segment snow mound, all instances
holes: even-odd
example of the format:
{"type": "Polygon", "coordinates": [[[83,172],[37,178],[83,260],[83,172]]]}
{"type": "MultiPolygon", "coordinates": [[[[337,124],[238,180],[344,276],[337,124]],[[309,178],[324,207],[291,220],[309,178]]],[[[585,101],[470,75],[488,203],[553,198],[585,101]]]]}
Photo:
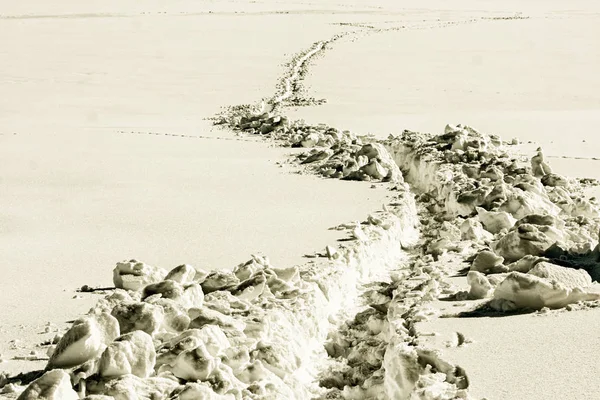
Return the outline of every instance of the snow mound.
{"type": "Polygon", "coordinates": [[[162,281],[168,272],[160,268],[153,267],[136,260],[131,260],[118,263],[113,272],[113,282],[116,288],[136,291],[151,283],[156,283],[162,281]]]}
{"type": "Polygon", "coordinates": [[[467,281],[470,287],[470,290],[468,296],[471,299],[483,299],[489,297],[493,292],[494,288],[486,276],[479,272],[475,271],[469,271],[467,275],[467,281]]]}
{"type": "Polygon", "coordinates": [[[106,313],[97,314],[84,317],[75,321],[72,326],[61,338],[51,356],[48,362],[47,369],[60,368],[70,368],[75,367],[97,358],[104,350],[109,343],[119,336],[119,325],[117,319],[106,313]]]}
{"type": "Polygon", "coordinates": [[[32,382],[21,394],[18,398],[18,400],[78,400],[79,398],[78,394],[73,389],[71,385],[69,374],[59,369],[55,369],[47,372],[39,378],[32,382]]]}
{"type": "Polygon", "coordinates": [[[540,262],[535,265],[528,273],[550,281],[554,281],[559,282],[569,288],[582,287],[588,287],[592,285],[592,281],[590,275],[585,271],[580,269],[578,270],[570,268],[566,268],[546,262],[540,262]]]}
{"type": "MultiPolygon", "coordinates": [[[[249,398],[279,399],[283,398],[310,399],[324,392],[315,378],[328,358],[324,344],[331,331],[335,331],[339,323],[359,310],[362,282],[389,281],[391,270],[407,257],[404,249],[416,244],[418,236],[415,202],[407,188],[401,185],[397,189],[394,205],[383,211],[372,213],[366,222],[348,225],[346,230],[353,240],[337,248],[329,247],[327,260],[299,267],[274,268],[266,257],[256,256],[232,270],[201,274],[190,266],[181,266],[169,272],[135,261],[119,263],[115,269],[115,282],[129,290],[118,289],[99,302],[82,321],[75,324],[59,345],[53,359],[53,367],[71,368],[75,387],[86,391],[90,397],[177,399],[194,398],[236,399],[249,398]]],[[[371,319],[369,328],[380,333],[386,329],[382,320],[371,319]]],[[[363,156],[383,157],[380,146],[371,146],[363,156]]],[[[365,354],[358,347],[347,355],[358,362],[365,354]]],[[[384,352],[370,354],[372,363],[382,365],[384,352]]],[[[388,392],[373,380],[373,388],[380,393],[388,392]]],[[[421,372],[415,357],[409,367],[421,372]]],[[[391,379],[396,366],[389,365],[391,379]]],[[[396,351],[392,345],[388,358],[396,351]]]]}
{"type": "Polygon", "coordinates": [[[151,337],[146,333],[140,330],[123,335],[115,339],[104,351],[99,360],[99,374],[104,377],[115,377],[130,374],[143,378],[149,377],[153,372],[156,359],[156,354],[151,337]]]}
{"type": "Polygon", "coordinates": [[[516,261],[528,255],[536,256],[540,256],[556,242],[548,233],[548,228],[532,224],[522,224],[512,230],[500,239],[492,244],[492,248],[494,252],[509,262],[516,261]]]}
{"type": "Polygon", "coordinates": [[[585,271],[566,268],[543,262],[538,264],[528,273],[512,272],[499,284],[495,290],[491,306],[499,310],[506,311],[521,309],[533,309],[538,310],[545,307],[552,308],[561,308],[573,303],[600,299],[600,288],[591,286],[591,278],[585,271]]]}
{"type": "MultiPolygon", "coordinates": [[[[442,136],[407,131],[380,142],[323,125],[309,126],[302,122],[292,123],[272,110],[253,112],[240,107],[222,121],[235,129],[264,133],[286,145],[313,148],[297,158],[308,170],[333,178],[395,182],[393,203],[370,215],[366,221],[343,225],[349,239],[338,247],[327,246],[323,259],[299,267],[275,268],[265,256],[257,256],[229,271],[200,271],[184,263],[169,272],[134,260],[118,263],[112,274],[117,291],[98,302],[87,317],[75,324],[53,354],[49,368],[71,368],[76,387],[88,389],[89,397],[175,399],[319,399],[444,399],[467,398],[468,378],[463,369],[444,360],[439,352],[420,345],[417,323],[437,316],[429,303],[443,295],[458,296],[445,279],[444,256],[451,253],[473,262],[466,278],[471,290],[462,298],[481,299],[492,297],[491,306],[503,311],[563,307],[574,302],[600,298],[588,273],[548,263],[547,253],[559,244],[582,254],[596,246],[600,215],[591,203],[581,200],[581,186],[550,174],[540,152],[531,161],[531,167],[518,160],[497,136],[482,134],[467,126],[447,126],[442,136]],[[419,251],[409,255],[406,250],[417,246],[419,251]]],[[[285,101],[291,89],[287,84],[277,103],[285,101]]],[[[307,59],[298,57],[297,69],[307,59]]]]}

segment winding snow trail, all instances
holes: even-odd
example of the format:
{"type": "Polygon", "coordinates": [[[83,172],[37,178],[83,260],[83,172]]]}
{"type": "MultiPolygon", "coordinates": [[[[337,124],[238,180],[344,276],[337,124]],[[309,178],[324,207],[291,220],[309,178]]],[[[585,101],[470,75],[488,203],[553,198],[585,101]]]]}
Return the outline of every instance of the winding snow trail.
{"type": "MultiPolygon", "coordinates": [[[[425,256],[427,241],[418,243],[418,232],[410,230],[417,227],[419,219],[430,219],[435,217],[424,207],[406,204],[392,213],[385,211],[386,218],[396,219],[392,226],[399,224],[400,230],[377,231],[378,240],[362,243],[364,234],[353,234],[357,241],[369,255],[366,259],[350,260],[355,266],[347,271],[363,271],[342,289],[336,284],[321,282],[325,293],[346,293],[343,306],[333,306],[338,300],[328,299],[331,305],[327,319],[334,322],[327,328],[330,335],[313,337],[327,350],[329,357],[323,359],[318,350],[314,354],[312,379],[318,378],[320,388],[328,390],[319,398],[338,396],[342,398],[387,398],[391,399],[426,398],[450,398],[467,396],[468,379],[464,370],[443,360],[439,353],[416,345],[419,335],[414,325],[430,312],[426,304],[450,286],[443,280],[449,273],[442,265],[432,264],[425,256]],[[368,298],[375,299],[391,289],[390,305],[386,305],[387,313],[379,314],[377,303],[369,304],[368,298]],[[411,244],[400,255],[389,258],[400,243],[411,244]],[[419,363],[424,363],[441,375],[430,375],[428,368],[417,373],[419,363]],[[351,351],[344,343],[353,343],[351,351]],[[425,265],[428,269],[425,274],[422,269],[425,265]],[[381,273],[372,275],[379,268],[381,273]]],[[[265,104],[265,100],[253,113],[254,118],[267,118],[272,113],[281,112],[287,101],[299,97],[302,90],[302,81],[315,57],[325,52],[327,45],[352,35],[355,39],[366,33],[379,33],[409,28],[405,26],[393,26],[382,29],[361,25],[351,25],[360,29],[337,34],[330,39],[316,42],[307,50],[297,54],[288,65],[278,86],[280,90],[265,104]]],[[[415,187],[405,185],[403,197],[409,204],[417,196],[425,193],[419,182],[411,182],[415,187]]],[[[470,18],[465,20],[438,22],[416,28],[423,29],[451,26],[460,23],[473,23],[487,19],[470,18]]],[[[237,128],[240,122],[229,122],[229,128],[237,128]]],[[[240,120],[224,118],[220,123],[240,120]]]]}
{"type": "MultiPolygon", "coordinates": [[[[446,144],[413,132],[405,132],[406,136],[375,142],[330,128],[322,128],[336,138],[336,150],[352,152],[365,165],[375,166],[368,180],[391,181],[392,202],[369,215],[366,220],[338,227],[349,236],[336,248],[328,246],[321,260],[295,268],[279,269],[272,267],[267,258],[258,256],[230,272],[205,271],[206,275],[197,282],[198,271],[186,284],[202,293],[204,305],[186,311],[194,317],[189,325],[198,328],[213,327],[224,339],[211,338],[211,355],[203,354],[199,361],[215,360],[214,371],[201,378],[197,353],[191,354],[181,338],[164,332],[149,331],[160,344],[156,347],[173,359],[156,367],[164,376],[134,380],[140,387],[151,386],[163,378],[162,398],[184,399],[184,392],[205,391],[234,398],[357,399],[440,399],[469,398],[467,371],[442,359],[441,353],[424,345],[417,323],[438,317],[428,304],[444,295],[457,295],[447,278],[462,261],[463,250],[453,244],[463,239],[456,221],[446,222],[440,214],[471,216],[476,206],[459,198],[466,190],[467,173],[458,169],[469,165],[463,160],[451,162],[441,156],[446,144]],[[392,167],[384,162],[391,158],[405,175],[393,180],[392,167]],[[188,382],[183,389],[181,382],[168,374],[188,382]],[[451,183],[453,175],[464,179],[451,183]],[[193,361],[180,355],[192,355],[193,361]],[[447,258],[446,251],[456,252],[447,258]],[[205,385],[190,381],[206,381],[205,385]]],[[[274,95],[251,113],[252,107],[232,107],[234,118],[223,118],[218,122],[236,130],[245,123],[274,128],[285,116],[273,115],[286,106],[301,103],[302,83],[313,60],[339,39],[402,29],[427,29],[483,21],[502,21],[508,17],[488,17],[406,26],[374,28],[370,25],[351,25],[358,29],[337,34],[327,40],[318,41],[291,59],[274,95]]],[[[479,144],[502,158],[508,159],[499,140],[462,127],[447,127],[451,147],[460,146],[461,136],[480,140],[479,144]]],[[[90,383],[91,392],[117,396],[118,386],[95,376],[90,383]]],[[[306,158],[319,161],[334,156],[334,150],[314,148],[319,138],[311,141],[313,149],[306,158]]],[[[130,296],[119,293],[100,302],[94,312],[115,310],[113,302],[130,296]]],[[[244,140],[182,134],[133,131],[124,133],[174,136],[186,138],[244,140]]],[[[474,232],[470,243],[477,252],[481,241],[474,232]]],[[[532,205],[532,212],[543,211],[548,202],[532,205]]],[[[299,122],[294,128],[314,129],[299,122]]],[[[590,234],[583,228],[580,233],[586,240],[590,234]]],[[[130,377],[115,377],[117,382],[127,381],[130,377]]],[[[459,334],[457,347],[464,343],[459,334]]]]}
{"type": "MultiPolygon", "coordinates": [[[[324,388],[341,390],[343,398],[362,398],[367,395],[376,398],[407,398],[412,395],[418,398],[451,398],[456,395],[465,396],[463,390],[469,388],[465,371],[442,360],[438,353],[432,353],[416,344],[419,335],[415,330],[416,322],[421,321],[431,310],[424,304],[440,295],[438,290],[450,290],[445,278],[453,273],[451,268],[431,262],[423,255],[431,251],[427,246],[433,241],[440,241],[439,237],[426,239],[410,253],[410,261],[404,260],[396,271],[401,276],[416,268],[417,272],[395,279],[396,294],[392,300],[402,305],[393,319],[388,310],[387,324],[392,324],[394,319],[404,327],[381,336],[381,330],[376,330],[366,337],[357,337],[354,331],[369,332],[369,328],[365,326],[365,313],[377,319],[363,308],[353,316],[335,326],[326,345],[328,352],[334,359],[324,363],[329,366],[321,371],[320,383],[324,388]],[[425,360],[434,370],[445,374],[444,382],[451,387],[432,389],[441,382],[429,377],[415,378],[424,389],[417,394],[406,388],[415,388],[409,383],[395,391],[388,388],[382,393],[380,388],[371,385],[371,379],[381,379],[376,374],[381,364],[376,362],[370,366],[357,361],[358,355],[338,349],[338,343],[364,343],[360,351],[363,357],[368,358],[370,353],[381,352],[382,345],[386,348],[377,360],[383,361],[384,370],[399,368],[399,375],[388,380],[398,379],[407,372],[403,367],[409,368],[410,351],[416,351],[418,360],[425,360]],[[424,264],[429,270],[424,279],[420,268],[424,264]],[[365,368],[371,372],[358,372],[359,368],[365,368]],[[394,363],[388,361],[395,357],[394,363]],[[397,347],[408,346],[401,350],[397,347]]],[[[277,106],[286,106],[285,101],[298,96],[302,89],[302,81],[315,57],[325,52],[326,46],[339,39],[347,37],[352,33],[354,38],[360,38],[360,34],[371,34],[411,28],[404,26],[394,26],[379,30],[369,25],[352,24],[359,30],[338,35],[329,40],[317,42],[307,50],[298,54],[290,64],[280,84],[281,89],[270,102],[272,106],[269,112],[279,111],[277,106]]],[[[419,166],[403,164],[416,155],[409,150],[404,154],[396,157],[399,167],[411,175],[407,180],[411,186],[411,196],[427,195],[431,189],[444,193],[445,187],[439,182],[429,181],[435,174],[433,169],[424,180],[425,171],[435,168],[435,164],[419,166]]],[[[430,25],[414,27],[412,29],[429,29],[435,27],[452,26],[459,23],[497,22],[517,19],[524,20],[528,17],[519,16],[507,16],[471,18],[459,21],[446,21],[430,25]]],[[[425,203],[419,205],[419,215],[414,217],[424,220],[435,219],[435,214],[428,211],[425,203]]],[[[372,292],[375,281],[361,282],[357,292],[364,294],[372,292]]],[[[447,210],[460,209],[460,204],[446,203],[447,210]]],[[[460,265],[458,258],[449,258],[446,263],[460,265]]],[[[451,192],[445,193],[450,199],[461,192],[451,192]]],[[[265,112],[264,106],[260,111],[265,112]]],[[[459,346],[461,341],[459,333],[459,346]]]]}

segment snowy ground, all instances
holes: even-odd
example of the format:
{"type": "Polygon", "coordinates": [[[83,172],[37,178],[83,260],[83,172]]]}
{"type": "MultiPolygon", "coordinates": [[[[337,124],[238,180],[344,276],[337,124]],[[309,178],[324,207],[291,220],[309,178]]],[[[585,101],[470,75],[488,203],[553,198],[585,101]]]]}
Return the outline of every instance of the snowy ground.
{"type": "MultiPolygon", "coordinates": [[[[303,263],[301,256],[336,241],[338,234],[326,229],[341,222],[362,219],[384,201],[385,191],[360,184],[295,175],[276,165],[290,151],[272,148],[253,139],[240,140],[205,121],[223,106],[253,102],[272,94],[289,56],[337,33],[356,31],[354,39],[335,42],[312,65],[305,83],[309,96],[328,99],[326,104],[288,112],[289,116],[383,137],[407,129],[440,133],[446,123],[466,123],[488,133],[541,144],[557,173],[573,176],[600,178],[599,138],[592,134],[600,121],[598,86],[600,10],[593,2],[560,3],[462,2],[454,4],[428,2],[402,8],[395,4],[346,4],[173,2],[144,4],[109,2],[85,3],[63,1],[51,4],[18,3],[0,11],[0,36],[13,39],[0,42],[0,53],[12,62],[0,65],[0,130],[0,248],[3,279],[0,283],[0,304],[7,311],[0,316],[0,355],[20,354],[47,336],[38,335],[47,321],[58,325],[87,310],[97,297],[72,298],[80,285],[110,285],[110,269],[118,260],[134,257],[169,268],[184,262],[211,268],[230,268],[256,251],[267,253],[276,266],[303,263]],[[516,14],[530,19],[488,19],[516,14]],[[23,349],[12,350],[14,338],[22,340],[23,349]],[[377,28],[405,27],[397,30],[378,32],[377,28]],[[154,135],[149,133],[179,134],[185,137],[154,135]]],[[[439,319],[423,328],[444,333],[459,331],[475,342],[465,348],[443,349],[449,360],[469,370],[473,396],[494,399],[535,398],[589,398],[598,369],[594,362],[599,346],[592,330],[598,310],[548,315],[497,318],[439,319]],[[540,384],[548,389],[532,393],[540,384]]],[[[0,366],[12,372],[32,369],[32,363],[11,361],[0,366]]]]}
{"type": "MultiPolygon", "coordinates": [[[[227,105],[252,102],[271,94],[290,54],[337,30],[324,24],[311,32],[304,32],[308,17],[209,15],[137,15],[129,17],[88,17],[0,18],[0,37],[0,55],[8,61],[0,66],[0,169],[0,249],[3,278],[0,282],[0,303],[5,311],[0,316],[0,355],[13,356],[9,341],[18,337],[24,347],[46,339],[38,335],[48,321],[59,325],[87,310],[97,298],[71,299],[81,285],[110,286],[110,271],[117,261],[134,257],[168,268],[185,262],[199,266],[230,269],[256,252],[265,252],[277,266],[304,262],[302,255],[320,250],[340,237],[328,227],[361,218],[384,201],[385,191],[358,184],[325,181],[308,176],[290,175],[289,168],[279,168],[275,162],[285,162],[288,151],[250,140],[235,141],[230,133],[214,129],[207,119],[227,105]],[[184,134],[191,137],[152,135],[146,133],[184,134]]],[[[76,13],[105,9],[83,10],[55,4],[56,10],[28,9],[23,13],[76,13]]],[[[26,363],[4,363],[2,369],[30,368],[26,363]]],[[[122,11],[115,4],[109,11],[122,11]]],[[[163,10],[148,6],[147,11],[163,10]]]]}
{"type": "MultiPolygon", "coordinates": [[[[542,146],[556,172],[567,175],[600,179],[600,136],[593,134],[600,122],[599,76],[594,72],[600,65],[600,55],[596,39],[600,34],[600,18],[596,5],[576,3],[569,12],[538,8],[525,13],[531,19],[502,21],[493,20],[435,29],[398,31],[368,36],[354,43],[340,43],[316,63],[306,81],[309,96],[328,99],[328,104],[300,109],[291,115],[311,121],[322,121],[342,128],[383,137],[406,129],[439,133],[447,122],[465,123],[508,140],[515,137],[524,142],[535,141],[522,149],[530,156],[538,144],[542,146]]],[[[453,333],[457,330],[475,342],[466,347],[444,350],[449,359],[470,371],[472,394],[477,398],[501,399],[562,397],[567,398],[587,398],[593,395],[588,384],[599,371],[595,361],[600,351],[599,342],[593,332],[599,313],[593,310],[541,318],[529,315],[500,318],[442,319],[423,326],[424,330],[453,333]]]]}

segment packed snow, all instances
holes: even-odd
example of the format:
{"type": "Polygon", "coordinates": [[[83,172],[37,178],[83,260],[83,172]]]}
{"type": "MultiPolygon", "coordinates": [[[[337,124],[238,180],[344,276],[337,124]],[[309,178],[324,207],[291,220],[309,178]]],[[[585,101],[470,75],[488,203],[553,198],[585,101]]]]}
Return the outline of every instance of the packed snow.
{"type": "MultiPolygon", "coordinates": [[[[447,125],[439,135],[406,130],[382,140],[327,125],[293,121],[285,114],[288,107],[321,102],[302,96],[301,84],[311,60],[331,43],[351,36],[345,33],[316,43],[291,59],[275,94],[258,105],[230,106],[212,120],[231,135],[260,137],[282,147],[298,149],[288,161],[299,173],[384,185],[389,189],[390,201],[360,221],[342,224],[334,228],[346,237],[335,246],[329,245],[310,262],[300,265],[273,265],[266,255],[257,254],[228,272],[184,264],[169,270],[134,259],[118,262],[112,272],[114,287],[99,291],[106,295],[48,346],[46,369],[14,377],[0,374],[0,394],[21,400],[63,400],[310,399],[471,399],[469,371],[450,361],[441,350],[423,339],[437,334],[422,330],[420,323],[441,317],[435,302],[447,301],[459,306],[469,301],[475,307],[466,313],[487,312],[504,315],[597,304],[600,298],[600,209],[596,200],[587,196],[584,189],[597,183],[556,174],[541,147],[525,158],[516,151],[516,143],[465,125],[447,125]],[[459,277],[462,287],[453,284],[459,277]]],[[[457,331],[455,340],[446,347],[461,347],[469,342],[457,331]]]]}
{"type": "MultiPolygon", "coordinates": [[[[600,299],[600,292],[583,264],[580,269],[555,264],[550,249],[557,246],[582,257],[597,254],[600,219],[596,203],[584,200],[581,183],[561,176],[562,187],[541,183],[550,173],[536,177],[532,168],[512,155],[509,144],[468,127],[448,125],[441,136],[406,131],[383,142],[322,126],[332,141],[311,144],[330,153],[308,161],[302,154],[296,158],[297,167],[318,173],[334,168],[337,174],[323,174],[332,178],[355,179],[360,168],[344,173],[350,159],[365,166],[374,161],[389,171],[374,176],[363,171],[358,180],[388,181],[395,200],[363,222],[341,226],[351,239],[345,246],[327,247],[324,260],[297,267],[277,268],[266,257],[258,255],[229,272],[202,270],[184,264],[169,271],[134,260],[119,262],[113,272],[114,292],[98,302],[88,315],[76,321],[52,349],[47,371],[69,371],[73,390],[92,399],[97,395],[131,399],[134,393],[153,393],[154,398],[182,399],[202,395],[234,399],[251,398],[360,398],[434,399],[468,398],[468,379],[465,370],[444,360],[441,351],[418,345],[416,323],[437,316],[428,303],[443,296],[459,299],[489,299],[488,306],[503,312],[524,309],[561,308],[569,304],[600,299]],[[468,293],[457,291],[446,279],[452,272],[443,261],[451,255],[471,262],[467,276],[468,293]],[[565,198],[555,192],[568,187],[573,207],[564,207],[565,198]]],[[[64,375],[47,373],[31,383],[21,396],[32,396],[37,387],[50,385],[52,390],[65,390],[64,375]]],[[[272,137],[290,147],[299,124],[285,124],[272,131],[272,137]]],[[[246,114],[218,121],[236,130],[246,114]]],[[[270,112],[260,118],[275,118],[270,112]]]]}

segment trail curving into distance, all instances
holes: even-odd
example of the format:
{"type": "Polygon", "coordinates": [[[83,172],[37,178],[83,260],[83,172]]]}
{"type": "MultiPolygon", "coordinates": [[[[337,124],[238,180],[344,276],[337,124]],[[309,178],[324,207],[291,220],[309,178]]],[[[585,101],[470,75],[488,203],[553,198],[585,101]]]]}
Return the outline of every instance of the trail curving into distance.
{"type": "Polygon", "coordinates": [[[297,89],[297,86],[300,79],[300,75],[303,68],[306,68],[312,57],[313,57],[318,53],[323,50],[326,44],[334,40],[335,38],[328,41],[320,41],[315,43],[308,51],[292,62],[292,66],[290,70],[290,76],[284,77],[282,83],[282,92],[280,95],[276,95],[271,102],[274,108],[291,97],[297,89]]]}
{"type": "MultiPolygon", "coordinates": [[[[362,297],[372,301],[385,293],[392,293],[384,307],[374,303],[334,327],[325,345],[330,358],[321,365],[318,385],[327,390],[326,398],[467,398],[468,384],[467,371],[444,360],[440,351],[426,346],[428,333],[419,331],[418,322],[436,317],[436,310],[427,304],[445,295],[449,299],[494,299],[482,304],[483,309],[505,311],[546,306],[559,307],[578,301],[597,302],[600,297],[595,291],[587,292],[585,286],[593,282],[585,279],[577,295],[567,291],[560,295],[567,297],[557,303],[535,300],[515,289],[507,291],[511,279],[528,281],[549,296],[558,295],[542,281],[537,281],[529,276],[511,275],[503,282],[491,283],[480,271],[491,272],[472,267],[468,277],[470,292],[458,291],[445,279],[461,271],[464,260],[486,254],[485,248],[496,239],[494,250],[500,258],[515,261],[527,254],[527,250],[514,249],[507,239],[511,233],[499,233],[491,226],[497,223],[493,203],[487,204],[488,198],[496,189],[478,189],[476,172],[460,171],[479,158],[477,152],[494,154],[495,159],[503,159],[488,177],[493,180],[505,175],[536,174],[532,158],[533,171],[517,166],[519,154],[495,136],[482,134],[470,127],[448,125],[441,137],[405,131],[401,136],[378,142],[390,153],[396,166],[402,171],[408,192],[417,201],[411,219],[421,221],[422,227],[418,243],[407,252],[407,257],[393,271],[392,283],[361,282],[358,290],[362,297]],[[475,152],[473,159],[456,156],[449,159],[438,152],[445,146],[475,152]],[[475,182],[450,185],[440,171],[448,173],[475,182]],[[384,311],[383,328],[373,329],[370,325],[384,311]],[[458,218],[458,223],[449,223],[448,218],[458,218]],[[465,257],[465,247],[470,247],[469,256],[465,257]]],[[[323,125],[313,126],[288,122],[277,107],[297,94],[312,58],[324,51],[324,45],[345,37],[347,33],[326,42],[321,41],[296,56],[282,79],[281,92],[273,97],[271,110],[244,116],[227,115],[220,121],[234,130],[252,133],[268,133],[286,146],[314,148],[297,160],[310,171],[331,178],[399,182],[385,154],[378,148],[375,164],[370,156],[361,162],[364,145],[376,148],[373,140],[323,125]],[[354,168],[352,156],[358,157],[358,172],[354,168]],[[274,127],[274,120],[286,122],[274,127]],[[344,145],[351,148],[342,156],[344,145]]],[[[513,195],[523,200],[519,191],[500,195],[508,205],[500,212],[526,220],[531,214],[546,213],[565,219],[585,215],[595,221],[591,228],[565,233],[572,238],[568,246],[587,246],[588,273],[596,280],[600,277],[594,259],[598,251],[599,211],[597,202],[585,200],[580,181],[569,180],[569,189],[578,200],[571,205],[565,205],[550,181],[558,178],[553,176],[543,183],[548,189],[539,197],[525,189],[525,194],[532,197],[528,204],[518,207],[508,206],[513,195]]],[[[529,18],[519,15],[444,22],[437,26],[529,18]]],[[[546,254],[554,263],[544,268],[574,267],[577,263],[560,263],[556,256],[536,250],[537,254],[546,254]]],[[[353,25],[371,33],[405,29],[406,26],[372,30],[371,26],[353,25]]],[[[457,331],[455,347],[466,345],[470,340],[457,331]]],[[[503,272],[514,271],[528,272],[511,265],[494,267],[503,272]]]]}
{"type": "MultiPolygon", "coordinates": [[[[580,182],[551,173],[540,151],[525,165],[509,143],[464,125],[448,125],[441,136],[407,131],[383,141],[326,126],[289,120],[283,113],[285,106],[312,102],[301,98],[302,81],[313,59],[335,41],[353,35],[408,29],[404,26],[375,29],[359,26],[357,30],[341,33],[296,55],[288,65],[275,94],[259,106],[233,106],[214,119],[215,123],[241,134],[256,134],[284,146],[306,149],[292,160],[300,170],[333,179],[355,180],[388,185],[392,200],[360,221],[334,227],[347,235],[335,246],[327,246],[315,261],[299,266],[274,267],[266,256],[256,255],[231,271],[203,271],[184,264],[168,272],[134,259],[118,263],[113,273],[116,290],[104,298],[59,341],[49,361],[48,371],[24,390],[33,392],[43,385],[60,388],[68,399],[78,398],[76,392],[125,398],[141,395],[145,398],[181,400],[194,398],[236,399],[469,399],[469,372],[447,360],[428,339],[436,333],[422,331],[419,323],[441,316],[432,302],[442,299],[456,304],[455,318],[474,310],[465,309],[464,300],[473,301],[480,313],[496,313],[600,302],[600,294],[588,289],[600,276],[598,237],[600,218],[598,204],[584,197],[580,182]],[[468,291],[456,287],[447,278],[464,275],[465,265],[468,291]],[[91,343],[87,359],[74,362],[81,342],[91,343]],[[557,236],[567,247],[556,250],[557,236]],[[115,342],[115,325],[121,335],[115,342]],[[69,371],[57,373],[56,365],[69,371]]],[[[449,347],[467,346],[470,339],[458,332],[449,347]]],[[[207,139],[212,137],[165,133],[161,135],[207,139]]],[[[481,20],[439,22],[436,27],[481,20]]],[[[160,135],[154,132],[119,132],[160,135]]]]}

